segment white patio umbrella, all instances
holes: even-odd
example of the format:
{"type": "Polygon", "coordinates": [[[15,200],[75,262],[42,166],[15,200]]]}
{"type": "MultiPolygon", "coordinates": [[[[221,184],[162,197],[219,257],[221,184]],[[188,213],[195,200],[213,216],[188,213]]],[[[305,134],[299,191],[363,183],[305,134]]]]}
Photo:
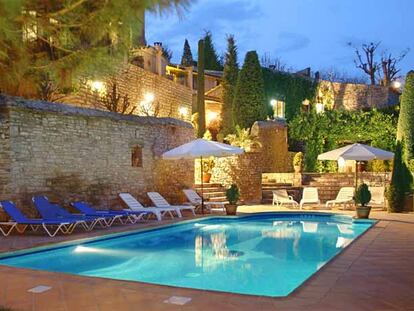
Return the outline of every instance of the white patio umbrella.
{"type": "Polygon", "coordinates": [[[190,142],[177,147],[164,153],[162,156],[165,159],[173,160],[184,159],[193,159],[200,158],[201,184],[202,212],[202,214],[204,209],[203,186],[203,170],[202,163],[203,157],[224,157],[241,154],[245,151],[243,149],[226,144],[208,140],[204,139],[197,139],[190,142]]]}
{"type": "Polygon", "coordinates": [[[357,165],[358,161],[369,161],[377,159],[378,160],[392,160],[394,156],[394,153],[359,143],[356,143],[340,148],[318,155],[318,160],[333,160],[337,161],[342,159],[343,160],[355,160],[355,187],[357,187],[358,174],[357,169],[357,165]]]}

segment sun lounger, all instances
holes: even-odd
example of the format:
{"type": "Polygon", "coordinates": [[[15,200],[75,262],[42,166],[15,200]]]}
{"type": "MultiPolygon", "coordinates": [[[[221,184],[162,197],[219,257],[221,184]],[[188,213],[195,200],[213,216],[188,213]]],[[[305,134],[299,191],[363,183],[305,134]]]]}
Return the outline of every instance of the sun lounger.
{"type": "Polygon", "coordinates": [[[126,211],[120,210],[122,211],[116,211],[108,210],[110,211],[97,210],[92,207],[86,202],[78,201],[70,204],[79,211],[87,216],[103,217],[107,217],[106,223],[110,228],[115,221],[119,221],[122,224],[129,222],[132,224],[134,224],[143,217],[146,213],[137,213],[126,211]]]}
{"type": "Polygon", "coordinates": [[[288,204],[294,207],[296,207],[300,204],[294,200],[292,196],[288,195],[287,190],[283,189],[277,189],[279,190],[274,190],[272,191],[273,195],[272,205],[276,205],[276,206],[280,207],[284,204],[288,204]]]}
{"type": "Polygon", "coordinates": [[[318,195],[318,189],[314,187],[306,187],[303,189],[303,193],[302,198],[299,205],[300,207],[300,209],[302,209],[304,204],[315,204],[319,205],[320,203],[320,201],[318,195]]]}
{"type": "Polygon", "coordinates": [[[124,209],[127,211],[140,212],[140,213],[144,212],[149,214],[153,214],[156,217],[158,221],[161,221],[163,216],[167,214],[169,214],[171,218],[174,218],[173,212],[176,210],[172,208],[163,208],[149,207],[145,207],[129,193],[120,193],[119,196],[128,207],[130,209],[124,209]]]}
{"type": "Polygon", "coordinates": [[[379,187],[369,187],[369,189],[371,193],[371,200],[369,203],[370,206],[376,207],[380,207],[384,208],[385,206],[385,187],[381,186],[377,186],[379,187]]]}
{"type": "Polygon", "coordinates": [[[88,216],[81,214],[73,214],[69,212],[60,206],[56,204],[49,202],[48,198],[44,196],[33,196],[32,200],[36,208],[44,220],[51,219],[62,219],[62,221],[66,221],[74,220],[78,222],[85,230],[90,231],[98,224],[102,227],[108,227],[105,217],[88,216]]]}
{"type": "Polygon", "coordinates": [[[353,187],[342,187],[339,191],[337,195],[336,199],[327,201],[326,204],[326,208],[329,208],[332,204],[331,208],[338,204],[340,204],[344,205],[344,209],[348,206],[353,204],[354,200],[353,200],[355,188],[353,187]]]}
{"type": "MultiPolygon", "coordinates": [[[[196,208],[197,209],[201,207],[202,199],[200,195],[195,191],[192,189],[184,189],[183,191],[185,195],[189,201],[191,205],[195,206],[196,208]]],[[[226,201],[221,201],[217,202],[213,201],[204,201],[204,205],[207,209],[212,210],[216,210],[225,211],[225,204],[227,204],[230,202],[226,201]],[[217,206],[220,208],[215,208],[213,207],[217,206]]]]}
{"type": "Polygon", "coordinates": [[[148,192],[147,195],[148,195],[150,199],[157,208],[173,208],[179,217],[182,217],[181,211],[184,210],[190,210],[195,216],[195,207],[191,205],[171,205],[157,192],[148,192]]]}
{"type": "Polygon", "coordinates": [[[60,231],[64,234],[68,234],[72,233],[74,229],[77,225],[79,221],[73,220],[51,219],[34,219],[26,217],[12,202],[8,201],[1,201],[0,204],[3,209],[9,216],[18,226],[15,227],[19,233],[24,233],[27,227],[30,227],[33,231],[37,231],[39,227],[42,227],[49,236],[53,237],[60,231]]]}

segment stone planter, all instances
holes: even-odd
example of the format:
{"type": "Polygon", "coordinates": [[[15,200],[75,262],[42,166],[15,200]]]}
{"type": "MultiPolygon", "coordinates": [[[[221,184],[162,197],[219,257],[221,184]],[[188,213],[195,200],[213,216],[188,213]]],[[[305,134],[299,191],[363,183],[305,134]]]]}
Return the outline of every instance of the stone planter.
{"type": "Polygon", "coordinates": [[[364,219],[365,219],[369,218],[370,210],[371,212],[371,207],[369,206],[357,206],[356,208],[356,212],[357,218],[364,219]]]}
{"type": "Polygon", "coordinates": [[[226,204],[225,206],[227,216],[228,215],[236,215],[237,211],[237,204],[226,204]]]}

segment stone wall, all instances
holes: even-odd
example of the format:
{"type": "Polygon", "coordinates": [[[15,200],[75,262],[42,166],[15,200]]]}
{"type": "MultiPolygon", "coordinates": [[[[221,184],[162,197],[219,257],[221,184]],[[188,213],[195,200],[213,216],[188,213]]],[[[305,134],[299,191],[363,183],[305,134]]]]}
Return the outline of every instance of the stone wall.
{"type": "Polygon", "coordinates": [[[211,183],[222,183],[225,187],[235,183],[240,187],[241,199],[246,203],[257,203],[261,201],[261,191],[262,173],[272,171],[286,172],[289,168],[288,162],[287,129],[285,122],[279,121],[259,121],[254,124],[252,128],[252,134],[257,135],[262,146],[251,152],[247,152],[241,155],[227,158],[219,158],[215,160],[215,166],[212,173],[211,183]]]}
{"type": "Polygon", "coordinates": [[[191,186],[194,180],[193,161],[165,161],[160,158],[163,152],[193,139],[193,129],[190,124],[176,119],[130,116],[96,110],[37,101],[31,101],[0,95],[0,200],[13,200],[26,209],[33,212],[30,202],[30,197],[35,194],[44,194],[61,203],[79,199],[86,200],[100,207],[118,205],[117,194],[122,191],[132,193],[145,203],[149,203],[145,193],[152,190],[159,191],[169,200],[176,203],[182,188],[191,186]],[[137,146],[142,148],[142,167],[131,167],[132,148],[137,146]]]}
{"type": "Polygon", "coordinates": [[[290,168],[287,139],[288,141],[287,125],[285,121],[279,120],[273,121],[256,121],[252,127],[251,133],[259,138],[261,145],[260,151],[263,157],[262,172],[288,172],[290,168]]]}
{"type": "Polygon", "coordinates": [[[325,98],[325,105],[335,107],[336,109],[355,110],[370,108],[382,108],[399,104],[399,94],[391,88],[383,86],[375,85],[373,86],[364,84],[340,83],[321,80],[319,83],[318,92],[319,97],[325,98]]]}
{"type": "MultiPolygon", "coordinates": [[[[133,114],[140,114],[140,103],[144,100],[145,94],[150,93],[154,94],[154,105],[159,106],[159,117],[166,117],[181,118],[187,121],[191,120],[192,102],[192,89],[172,81],[163,76],[151,72],[134,65],[129,65],[121,70],[115,76],[115,80],[122,96],[127,93],[131,102],[138,106],[133,114]],[[188,111],[184,116],[180,114],[179,109],[184,106],[188,111]]],[[[84,83],[78,92],[67,96],[61,100],[61,102],[78,106],[91,108],[104,109],[99,103],[97,99],[105,92],[100,93],[91,91],[89,83],[84,83]]],[[[105,78],[99,80],[105,81],[105,78]]]]}

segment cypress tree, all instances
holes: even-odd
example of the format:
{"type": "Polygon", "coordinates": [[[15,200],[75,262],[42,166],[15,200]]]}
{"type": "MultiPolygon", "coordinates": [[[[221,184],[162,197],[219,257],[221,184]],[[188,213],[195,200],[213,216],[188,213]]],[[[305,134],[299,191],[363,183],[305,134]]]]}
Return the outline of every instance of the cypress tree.
{"type": "Polygon", "coordinates": [[[189,43],[187,39],[185,39],[183,51],[183,54],[181,60],[181,65],[186,66],[186,67],[193,66],[194,63],[192,54],[191,49],[189,43]]]}
{"type": "Polygon", "coordinates": [[[204,38],[204,44],[205,64],[205,69],[208,70],[221,70],[223,69],[219,61],[219,58],[214,47],[214,45],[212,39],[212,35],[210,31],[206,31],[204,38]]]}
{"type": "Polygon", "coordinates": [[[404,140],[403,152],[404,150],[404,159],[407,161],[414,159],[414,71],[410,71],[407,75],[403,92],[401,96],[400,112],[398,122],[397,140],[404,140]]]}
{"type": "Polygon", "coordinates": [[[197,100],[198,122],[198,131],[197,135],[199,138],[203,137],[206,127],[205,116],[205,102],[204,97],[205,93],[204,80],[204,64],[205,60],[204,51],[204,40],[199,40],[198,45],[198,52],[197,75],[197,100]]]}
{"type": "Polygon", "coordinates": [[[260,63],[256,51],[249,51],[246,55],[243,66],[238,77],[233,105],[233,116],[235,125],[238,125],[242,128],[250,128],[256,120],[266,120],[267,113],[265,101],[264,84],[260,63]]]}
{"type": "Polygon", "coordinates": [[[234,36],[230,35],[227,39],[228,42],[226,55],[225,56],[225,60],[222,86],[223,84],[223,104],[221,113],[222,127],[222,133],[224,137],[234,132],[234,123],[233,119],[232,108],[237,81],[239,69],[237,58],[237,47],[235,43],[234,36]]]}
{"type": "Polygon", "coordinates": [[[388,189],[387,196],[389,203],[390,211],[395,212],[399,212],[403,211],[404,198],[405,194],[411,190],[413,180],[412,176],[405,163],[403,159],[402,153],[403,149],[403,144],[401,141],[397,141],[396,149],[394,156],[392,174],[390,188],[388,189]]]}

